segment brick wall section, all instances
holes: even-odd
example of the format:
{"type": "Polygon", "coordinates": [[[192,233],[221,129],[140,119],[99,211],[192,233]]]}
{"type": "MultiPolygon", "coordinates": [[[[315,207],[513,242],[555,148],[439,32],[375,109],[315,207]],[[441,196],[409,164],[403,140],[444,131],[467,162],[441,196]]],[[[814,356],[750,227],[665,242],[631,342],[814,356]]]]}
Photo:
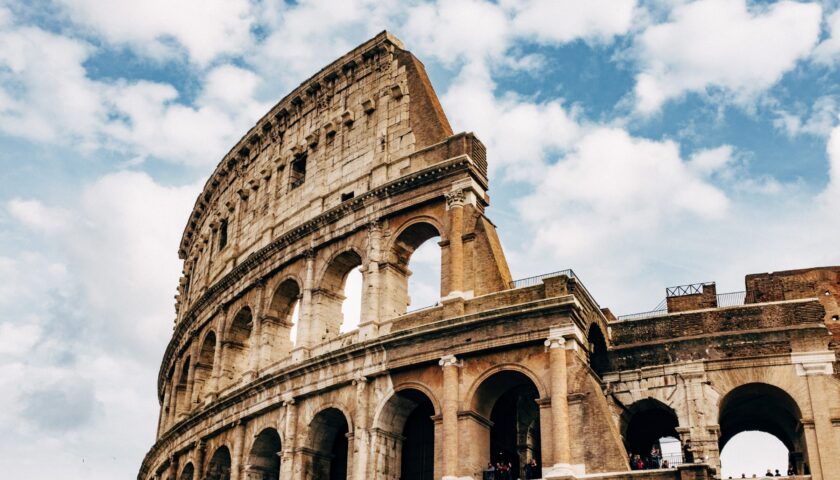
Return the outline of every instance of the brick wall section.
{"type": "Polygon", "coordinates": [[[717,308],[717,303],[716,288],[715,284],[706,284],[702,286],[702,293],[667,297],[666,301],[667,305],[667,310],[672,313],[711,308],[717,308]]]}
{"type": "Polygon", "coordinates": [[[735,332],[747,330],[764,329],[823,322],[824,307],[817,301],[798,301],[798,302],[752,305],[682,313],[660,317],[611,323],[613,345],[623,345],[693,336],[700,336],[718,332],[735,332]]]}
{"type": "Polygon", "coordinates": [[[582,363],[576,356],[569,366],[569,405],[573,463],[584,463],[587,467],[587,473],[615,472],[629,469],[624,445],[615,423],[603,420],[611,417],[610,408],[598,382],[592,375],[588,366],[582,363]],[[595,444],[599,448],[591,448],[595,444]]]}

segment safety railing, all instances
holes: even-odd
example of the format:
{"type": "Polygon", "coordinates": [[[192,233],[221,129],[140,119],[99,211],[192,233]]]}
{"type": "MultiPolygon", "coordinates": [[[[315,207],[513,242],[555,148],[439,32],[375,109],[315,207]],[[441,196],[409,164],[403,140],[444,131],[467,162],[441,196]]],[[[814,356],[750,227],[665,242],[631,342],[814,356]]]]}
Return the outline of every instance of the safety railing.
{"type": "Polygon", "coordinates": [[[544,279],[562,276],[566,276],[570,278],[575,279],[580,287],[595,304],[597,308],[600,308],[597,300],[593,297],[585,286],[581,278],[571,269],[562,270],[524,278],[511,281],[509,285],[510,289],[539,285],[544,279]]]}

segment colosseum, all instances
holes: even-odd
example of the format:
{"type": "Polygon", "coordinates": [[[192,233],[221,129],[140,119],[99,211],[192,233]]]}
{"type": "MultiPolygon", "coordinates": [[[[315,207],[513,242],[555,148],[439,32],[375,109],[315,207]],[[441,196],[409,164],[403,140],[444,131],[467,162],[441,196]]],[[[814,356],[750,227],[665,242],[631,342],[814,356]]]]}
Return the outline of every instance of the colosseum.
{"type": "Polygon", "coordinates": [[[163,356],[158,379],[159,422],[156,441],[142,463],[137,480],[482,479],[490,462],[510,464],[511,478],[704,479],[720,476],[720,451],[736,433],[755,430],[771,433],[787,447],[790,473],[800,478],[840,479],[840,379],[834,333],[840,334],[840,266],[746,275],[744,292],[718,294],[712,282],[668,288],[662,306],[655,311],[618,317],[598,303],[571,269],[514,281],[493,223],[484,214],[489,201],[486,149],[473,133],[453,133],[421,62],[385,31],[325,67],[282,99],[222,158],[196,202],[179,245],[184,270],[177,292],[175,329],[163,356]],[[437,239],[440,252],[440,297],[436,305],[409,312],[409,259],[422,243],[437,239]],[[349,271],[361,270],[362,290],[358,328],[342,332],[344,288],[349,271]],[[677,440],[677,454],[661,455],[653,469],[632,470],[633,453],[647,454],[663,437],[677,440]]]}

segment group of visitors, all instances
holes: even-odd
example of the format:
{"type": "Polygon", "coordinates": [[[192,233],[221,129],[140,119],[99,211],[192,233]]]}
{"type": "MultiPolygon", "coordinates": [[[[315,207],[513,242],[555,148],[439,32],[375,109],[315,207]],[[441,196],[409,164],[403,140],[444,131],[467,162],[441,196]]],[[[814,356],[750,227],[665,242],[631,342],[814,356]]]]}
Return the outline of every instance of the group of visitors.
{"type": "MultiPolygon", "coordinates": [[[[671,468],[677,466],[672,464],[666,459],[664,459],[660,448],[658,444],[654,444],[651,448],[650,453],[645,455],[637,453],[630,452],[628,458],[629,463],[632,470],[665,469],[671,468]]],[[[694,463],[694,457],[689,440],[682,445],[682,463],[694,463]]]]}
{"type": "MultiPolygon", "coordinates": [[[[515,472],[511,462],[500,461],[493,464],[489,463],[483,474],[483,480],[519,480],[519,473],[515,472]]],[[[539,479],[541,475],[535,460],[531,459],[524,467],[525,480],[539,479]]]]}
{"type": "MultiPolygon", "coordinates": [[[[789,466],[788,470],[786,475],[782,475],[779,469],[775,469],[773,472],[769,467],[766,472],[762,477],[758,477],[754,473],[751,478],[768,478],[788,476],[788,477],[797,475],[793,467],[794,466],[789,466]]],[[[742,473],[740,478],[744,479],[748,478],[747,475],[742,473]]],[[[730,475],[729,479],[733,479],[730,475]]]]}

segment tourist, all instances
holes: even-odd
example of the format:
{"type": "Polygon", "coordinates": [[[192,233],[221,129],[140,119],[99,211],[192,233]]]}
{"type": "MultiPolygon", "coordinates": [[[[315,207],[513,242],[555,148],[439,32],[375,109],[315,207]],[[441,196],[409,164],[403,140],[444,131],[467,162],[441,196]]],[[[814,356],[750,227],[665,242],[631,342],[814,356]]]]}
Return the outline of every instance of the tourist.
{"type": "Polygon", "coordinates": [[[539,475],[536,462],[533,458],[525,465],[525,480],[531,480],[540,478],[540,473],[539,475]]]}
{"type": "Polygon", "coordinates": [[[489,462],[483,473],[483,480],[496,480],[495,475],[495,468],[492,463],[493,462],[489,462]]]}
{"type": "Polygon", "coordinates": [[[648,467],[650,469],[656,469],[660,468],[660,465],[662,457],[661,452],[657,446],[653,445],[650,453],[648,467]]]}
{"type": "Polygon", "coordinates": [[[668,460],[663,460],[661,468],[666,469],[670,468],[670,466],[668,460]]]}
{"type": "Polygon", "coordinates": [[[780,473],[779,469],[775,469],[775,475],[773,476],[777,477],[781,477],[782,475],[780,473]]]}
{"type": "Polygon", "coordinates": [[[683,446],[683,462],[689,464],[694,463],[694,456],[693,452],[691,448],[690,440],[686,440],[683,446]]]}
{"type": "Polygon", "coordinates": [[[774,476],[772,470],[769,468],[768,468],[766,473],[765,474],[766,477],[772,477],[774,476]]]}
{"type": "Polygon", "coordinates": [[[794,469],[792,465],[788,467],[787,474],[789,476],[795,476],[796,474],[794,469]]]}

